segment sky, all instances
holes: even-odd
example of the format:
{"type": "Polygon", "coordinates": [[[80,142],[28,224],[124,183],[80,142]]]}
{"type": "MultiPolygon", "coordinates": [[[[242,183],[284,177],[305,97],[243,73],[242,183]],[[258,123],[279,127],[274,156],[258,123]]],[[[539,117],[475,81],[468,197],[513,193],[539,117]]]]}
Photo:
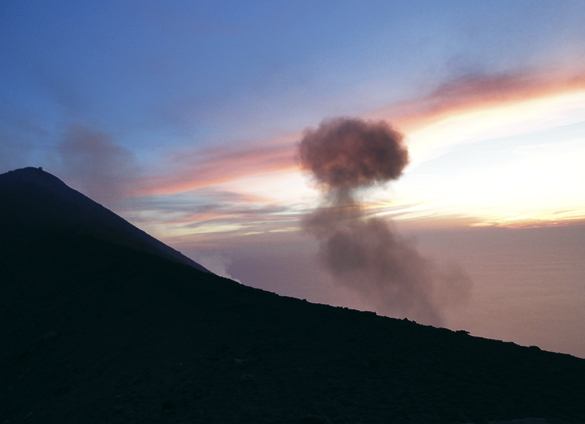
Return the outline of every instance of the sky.
{"type": "MultiPolygon", "coordinates": [[[[440,260],[454,261],[475,280],[467,313],[446,311],[442,326],[472,328],[488,310],[478,309],[486,297],[483,265],[501,266],[503,248],[493,238],[528,240],[506,254],[520,259],[534,243],[544,248],[553,269],[563,247],[583,253],[579,239],[558,243],[567,226],[580,234],[585,218],[585,79],[585,3],[581,1],[266,1],[4,1],[0,2],[0,173],[27,166],[40,166],[163,241],[183,251],[215,271],[265,289],[327,303],[376,310],[369,300],[340,289],[310,258],[318,254],[318,242],[303,230],[303,219],[320,206],[321,196],[313,178],[299,168],[298,144],[308,132],[334,117],[351,117],[370,122],[383,121],[402,134],[411,160],[398,180],[362,192],[360,198],[365,217],[388,220],[404,237],[416,237],[419,250],[440,260]],[[477,248],[483,260],[464,256],[477,248]],[[286,283],[279,281],[286,268],[286,283]],[[526,234],[538,234],[537,242],[526,234]]],[[[552,282],[549,297],[585,302],[581,269],[577,258],[570,266],[576,273],[561,296],[552,282]]],[[[585,356],[585,345],[574,346],[576,314],[558,327],[570,327],[562,341],[544,342],[549,348],[585,356]]],[[[491,328],[477,324],[477,334],[502,338],[523,338],[520,326],[512,331],[509,322],[491,328]]],[[[531,262],[518,267],[521,276],[535,268],[531,262]]],[[[535,330],[534,344],[549,339],[535,330]]],[[[537,318],[529,324],[539,329],[537,318]]]]}

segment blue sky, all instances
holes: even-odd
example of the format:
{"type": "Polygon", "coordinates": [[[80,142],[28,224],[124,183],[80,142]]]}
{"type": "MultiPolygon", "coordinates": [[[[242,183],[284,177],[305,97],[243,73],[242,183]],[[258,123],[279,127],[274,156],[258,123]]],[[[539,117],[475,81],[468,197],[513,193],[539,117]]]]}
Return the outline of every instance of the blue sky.
{"type": "Polygon", "coordinates": [[[267,244],[298,235],[302,217],[316,205],[318,195],[310,178],[299,171],[295,148],[307,128],[315,128],[323,119],[344,116],[386,121],[405,134],[412,161],[399,181],[365,194],[368,214],[393,219],[400,228],[424,230],[571,225],[585,221],[585,171],[581,161],[585,154],[585,3],[581,1],[229,1],[9,1],[0,2],[0,173],[26,166],[40,166],[164,241],[197,255],[197,251],[227,251],[235,246],[267,244]]]}
{"type": "MultiPolygon", "coordinates": [[[[365,113],[420,95],[464,75],[488,75],[560,66],[579,67],[584,34],[581,23],[584,6],[579,2],[403,2],[239,2],[33,2],[4,2],[1,11],[2,104],[17,119],[26,117],[51,134],[47,139],[58,138],[58,131],[71,122],[94,126],[116,136],[116,141],[140,154],[140,149],[234,141],[297,131],[327,116],[365,113]]],[[[10,121],[5,117],[3,128],[10,131],[10,121]]]]}
{"type": "MultiPolygon", "coordinates": [[[[427,93],[444,83],[466,75],[489,75],[561,66],[578,67],[585,33],[580,24],[585,7],[579,2],[369,2],[24,2],[5,2],[1,10],[2,101],[13,121],[26,118],[49,134],[29,141],[33,145],[42,137],[47,145],[57,143],[64,127],[73,122],[101,130],[115,137],[115,142],[133,151],[140,159],[151,160],[146,151],[157,151],[182,146],[200,146],[276,136],[315,125],[325,116],[361,114],[427,93]]],[[[5,117],[3,127],[9,137],[19,130],[5,117]]]]}

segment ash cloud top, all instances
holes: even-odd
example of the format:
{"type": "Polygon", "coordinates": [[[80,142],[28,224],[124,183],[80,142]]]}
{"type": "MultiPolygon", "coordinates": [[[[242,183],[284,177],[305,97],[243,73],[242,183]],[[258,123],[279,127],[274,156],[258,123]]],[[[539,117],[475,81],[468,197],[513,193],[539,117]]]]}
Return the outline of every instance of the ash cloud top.
{"type": "Polygon", "coordinates": [[[328,189],[337,189],[348,190],[365,187],[399,178],[408,162],[408,152],[403,143],[404,136],[384,122],[372,122],[351,118],[337,118],[322,122],[318,129],[306,131],[299,147],[301,166],[304,170],[310,171],[318,183],[328,189]]]}

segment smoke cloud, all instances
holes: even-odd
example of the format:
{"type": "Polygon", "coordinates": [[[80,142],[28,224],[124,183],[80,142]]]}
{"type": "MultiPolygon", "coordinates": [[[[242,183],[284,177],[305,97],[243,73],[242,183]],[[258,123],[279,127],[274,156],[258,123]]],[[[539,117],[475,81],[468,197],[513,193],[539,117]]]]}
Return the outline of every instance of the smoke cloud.
{"type": "Polygon", "coordinates": [[[323,122],[316,131],[306,131],[299,147],[302,167],[312,173],[319,184],[326,190],[344,190],[348,191],[362,187],[366,187],[400,177],[404,168],[408,162],[408,153],[402,142],[404,136],[390,127],[384,122],[372,123],[356,119],[347,119],[339,118],[323,122]]]}
{"type": "Polygon", "coordinates": [[[395,231],[391,222],[380,218],[366,217],[358,198],[363,189],[398,179],[408,163],[408,154],[403,135],[384,122],[373,122],[350,118],[337,118],[322,122],[318,128],[306,130],[298,147],[301,168],[311,173],[322,194],[321,205],[304,219],[304,229],[320,240],[319,261],[330,273],[336,283],[355,291],[382,313],[393,316],[407,316],[429,324],[442,325],[440,307],[453,299],[464,297],[470,286],[470,278],[455,265],[444,271],[419,254],[414,246],[395,231]]]}
{"type": "Polygon", "coordinates": [[[124,197],[129,190],[133,180],[137,177],[139,170],[135,164],[133,154],[128,150],[115,144],[109,136],[101,132],[82,125],[74,125],[69,128],[60,147],[60,155],[63,173],[85,194],[98,202],[105,202],[124,197]]]}

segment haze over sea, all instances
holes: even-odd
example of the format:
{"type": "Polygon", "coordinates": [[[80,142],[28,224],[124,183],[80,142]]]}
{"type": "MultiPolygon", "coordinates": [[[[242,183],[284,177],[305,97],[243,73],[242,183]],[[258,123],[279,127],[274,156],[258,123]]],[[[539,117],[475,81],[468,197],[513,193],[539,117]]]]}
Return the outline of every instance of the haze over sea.
{"type": "Polygon", "coordinates": [[[452,232],[421,237],[421,247],[430,251],[435,257],[454,258],[469,272],[474,282],[472,299],[463,311],[454,311],[449,320],[450,327],[464,328],[473,334],[491,338],[497,338],[525,345],[537,345],[543,349],[573,354],[585,358],[585,338],[578,336],[585,334],[585,277],[585,226],[555,228],[511,229],[452,232]]]}
{"type": "MultiPolygon", "coordinates": [[[[422,254],[438,263],[456,263],[471,276],[473,283],[470,299],[462,305],[444,309],[445,326],[452,329],[463,329],[474,335],[514,342],[525,346],[536,345],[545,350],[571,354],[585,359],[585,338],[578,335],[585,334],[585,250],[585,226],[530,228],[517,229],[491,228],[433,231],[404,231],[405,235],[414,239],[418,249],[422,254]]],[[[185,251],[222,271],[221,262],[226,274],[248,285],[316,302],[370,310],[372,306],[361,300],[352,292],[340,289],[331,282],[330,277],[315,261],[317,246],[308,236],[288,234],[268,244],[259,237],[256,242],[235,246],[222,252],[189,250],[185,251]]]]}

